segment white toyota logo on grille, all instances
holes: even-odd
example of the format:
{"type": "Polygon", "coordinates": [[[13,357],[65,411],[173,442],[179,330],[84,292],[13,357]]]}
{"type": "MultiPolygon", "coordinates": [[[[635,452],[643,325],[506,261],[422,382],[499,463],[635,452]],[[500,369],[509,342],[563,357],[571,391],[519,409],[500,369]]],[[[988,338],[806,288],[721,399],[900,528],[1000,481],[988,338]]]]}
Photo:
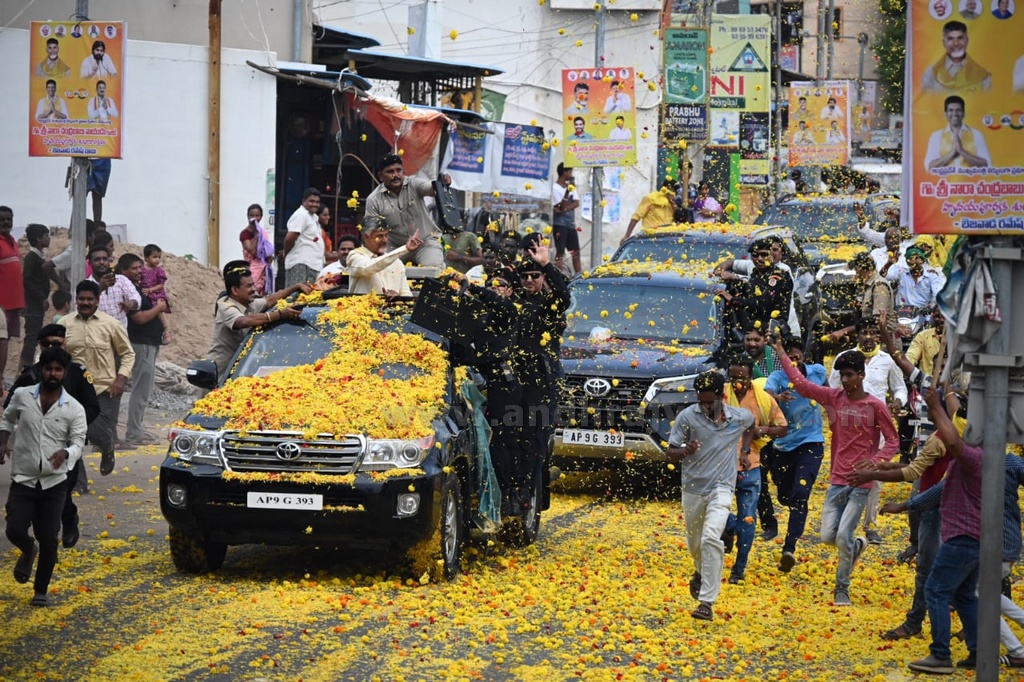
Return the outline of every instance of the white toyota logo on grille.
{"type": "Polygon", "coordinates": [[[586,394],[593,397],[602,397],[606,395],[611,391],[612,385],[608,380],[601,378],[590,378],[583,384],[583,389],[586,394]]]}
{"type": "Polygon", "coordinates": [[[276,448],[275,453],[277,458],[284,461],[293,461],[298,459],[302,454],[300,445],[296,442],[289,441],[279,444],[276,448]]]}

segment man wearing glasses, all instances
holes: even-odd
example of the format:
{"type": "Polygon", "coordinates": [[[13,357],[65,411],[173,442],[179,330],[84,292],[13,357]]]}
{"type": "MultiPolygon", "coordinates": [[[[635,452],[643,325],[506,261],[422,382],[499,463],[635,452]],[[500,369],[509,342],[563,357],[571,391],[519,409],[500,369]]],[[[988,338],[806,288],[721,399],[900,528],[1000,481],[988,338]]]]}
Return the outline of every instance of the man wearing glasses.
{"type": "MultiPolygon", "coordinates": [[[[78,362],[72,361],[64,372],[63,389],[84,408],[90,441],[104,451],[113,451],[113,445],[109,441],[109,434],[104,430],[90,427],[100,414],[100,406],[91,378],[86,367],[78,362]]],[[[75,490],[83,494],[88,492],[85,469],[81,457],[67,476],[68,483],[66,499],[61,516],[62,534],[62,543],[65,548],[72,548],[78,541],[80,536],[78,511],[72,495],[75,490]]],[[[64,348],[66,328],[58,324],[48,324],[40,329],[37,338],[40,352],[50,348],[64,348]]],[[[38,362],[24,368],[12,387],[3,404],[5,410],[17,388],[39,384],[42,380],[42,363],[38,362]]]]}

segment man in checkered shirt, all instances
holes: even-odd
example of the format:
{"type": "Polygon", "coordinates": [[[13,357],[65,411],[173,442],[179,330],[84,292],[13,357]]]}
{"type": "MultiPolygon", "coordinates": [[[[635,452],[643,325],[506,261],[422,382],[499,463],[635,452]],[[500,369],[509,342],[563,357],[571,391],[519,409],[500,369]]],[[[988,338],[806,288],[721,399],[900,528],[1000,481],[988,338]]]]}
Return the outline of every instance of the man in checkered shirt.
{"type": "Polygon", "coordinates": [[[100,285],[101,292],[98,309],[113,317],[127,330],[128,319],[127,314],[132,311],[138,310],[141,304],[141,298],[139,292],[129,279],[123,275],[115,274],[110,267],[110,255],[106,248],[95,246],[90,250],[88,257],[93,274],[88,278],[100,285]]]}

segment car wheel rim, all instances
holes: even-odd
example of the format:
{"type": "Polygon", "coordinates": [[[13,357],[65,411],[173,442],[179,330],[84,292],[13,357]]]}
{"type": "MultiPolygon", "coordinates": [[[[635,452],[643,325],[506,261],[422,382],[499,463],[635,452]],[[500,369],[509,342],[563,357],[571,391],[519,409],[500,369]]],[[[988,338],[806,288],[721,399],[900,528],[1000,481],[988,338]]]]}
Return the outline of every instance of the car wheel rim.
{"type": "Polygon", "coordinates": [[[454,491],[449,491],[445,497],[443,540],[443,548],[445,561],[450,565],[454,564],[457,551],[457,519],[458,511],[454,491]]]}

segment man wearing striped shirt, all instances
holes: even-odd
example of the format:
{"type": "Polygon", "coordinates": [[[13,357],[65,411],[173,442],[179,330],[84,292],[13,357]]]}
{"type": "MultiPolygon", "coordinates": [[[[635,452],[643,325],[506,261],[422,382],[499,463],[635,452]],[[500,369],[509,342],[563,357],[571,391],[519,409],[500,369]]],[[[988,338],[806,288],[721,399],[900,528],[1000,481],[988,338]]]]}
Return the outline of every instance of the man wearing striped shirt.
{"type": "Polygon", "coordinates": [[[98,284],[100,288],[99,310],[114,318],[127,331],[128,312],[137,311],[141,304],[141,298],[139,292],[128,278],[122,275],[114,273],[110,267],[110,254],[104,247],[94,246],[90,251],[88,257],[92,270],[92,274],[88,279],[98,284]]]}

